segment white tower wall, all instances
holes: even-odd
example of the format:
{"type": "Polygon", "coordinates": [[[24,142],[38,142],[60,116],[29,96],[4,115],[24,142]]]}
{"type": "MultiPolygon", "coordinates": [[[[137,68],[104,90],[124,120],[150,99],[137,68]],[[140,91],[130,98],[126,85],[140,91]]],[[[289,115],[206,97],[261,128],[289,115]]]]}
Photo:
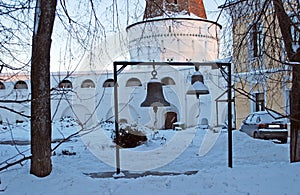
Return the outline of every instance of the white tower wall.
{"type": "MultiPolygon", "coordinates": [[[[133,24],[127,27],[130,57],[132,61],[159,61],[164,62],[168,61],[172,62],[196,62],[215,61],[218,59],[219,37],[221,26],[214,22],[200,18],[155,18],[133,24]]],[[[171,88],[175,91],[175,96],[179,97],[180,103],[176,103],[172,106],[179,109],[171,109],[176,112],[179,120],[183,121],[188,126],[193,126],[201,123],[202,118],[207,119],[212,126],[218,124],[216,114],[216,107],[215,98],[224,92],[223,86],[219,81],[221,76],[218,70],[214,70],[210,67],[200,67],[200,71],[204,77],[204,82],[209,88],[210,94],[202,96],[198,99],[194,96],[191,97],[186,95],[186,89],[190,84],[187,73],[192,75],[194,71],[192,66],[190,70],[184,71],[186,74],[182,75],[175,74],[171,72],[165,73],[170,76],[184,79],[171,88]]],[[[170,100],[175,97],[166,91],[166,95],[170,100]]],[[[138,69],[144,69],[144,66],[132,67],[138,69]]]]}
{"type": "Polygon", "coordinates": [[[218,57],[218,44],[220,29],[221,27],[216,23],[204,19],[182,18],[170,18],[168,19],[165,18],[161,19],[157,19],[149,20],[133,24],[127,28],[130,56],[132,60],[141,61],[174,61],[179,62],[192,61],[199,62],[216,60],[218,57]]]}

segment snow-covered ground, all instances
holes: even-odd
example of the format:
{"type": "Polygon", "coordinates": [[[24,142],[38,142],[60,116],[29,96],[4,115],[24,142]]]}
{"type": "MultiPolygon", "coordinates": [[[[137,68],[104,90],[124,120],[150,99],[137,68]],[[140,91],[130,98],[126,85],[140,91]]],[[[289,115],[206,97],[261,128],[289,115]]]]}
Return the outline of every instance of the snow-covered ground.
{"type": "MultiPolygon", "coordinates": [[[[189,129],[181,131],[159,131],[155,133],[145,129],[149,139],[145,144],[134,149],[121,149],[121,170],[125,177],[112,177],[116,169],[108,163],[115,158],[115,148],[110,139],[110,129],[114,126],[102,125],[89,134],[73,138],[69,141],[62,144],[56,151],[52,158],[53,168],[51,175],[45,178],[38,178],[29,174],[29,161],[14,166],[0,173],[0,193],[7,194],[152,194],[266,194],[300,194],[300,163],[289,163],[289,143],[285,144],[275,143],[271,140],[256,140],[239,131],[233,131],[233,168],[228,168],[227,147],[227,132],[198,129],[189,129]],[[134,167],[140,167],[140,170],[134,170],[134,167]],[[124,154],[131,157],[128,159],[124,154]]],[[[29,155],[29,147],[26,143],[29,138],[29,125],[25,123],[9,127],[0,125],[0,142],[5,143],[13,138],[25,144],[15,146],[7,144],[0,144],[0,164],[4,165],[6,160],[22,151],[29,155]]],[[[71,134],[77,130],[76,124],[69,121],[54,122],[54,128],[53,138],[58,139],[71,134]]],[[[58,143],[52,143],[54,147],[58,143]]]]}

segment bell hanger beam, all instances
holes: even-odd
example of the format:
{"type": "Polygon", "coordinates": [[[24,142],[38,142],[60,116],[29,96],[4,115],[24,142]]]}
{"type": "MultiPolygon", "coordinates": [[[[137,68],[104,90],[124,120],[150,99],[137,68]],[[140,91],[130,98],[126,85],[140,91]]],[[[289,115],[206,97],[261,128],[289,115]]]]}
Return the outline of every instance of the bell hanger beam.
{"type": "Polygon", "coordinates": [[[194,66],[199,69],[200,66],[209,66],[213,68],[211,69],[218,69],[225,66],[225,67],[229,67],[231,64],[232,63],[214,61],[202,62],[155,62],[151,61],[147,62],[137,61],[116,61],[112,64],[114,64],[114,66],[118,66],[122,65],[122,66],[118,71],[117,73],[119,74],[124,70],[127,65],[136,66],[142,66],[149,65],[153,65],[153,63],[158,66],[194,66]]]}

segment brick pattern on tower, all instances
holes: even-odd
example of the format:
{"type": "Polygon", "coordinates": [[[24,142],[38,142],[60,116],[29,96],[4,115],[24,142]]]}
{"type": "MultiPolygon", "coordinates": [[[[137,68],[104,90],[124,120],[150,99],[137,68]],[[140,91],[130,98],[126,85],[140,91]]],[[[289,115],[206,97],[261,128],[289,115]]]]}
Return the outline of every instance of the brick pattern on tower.
{"type": "Polygon", "coordinates": [[[206,14],[203,2],[202,0],[146,0],[146,6],[144,14],[144,20],[146,19],[153,18],[159,16],[163,16],[165,12],[167,14],[171,12],[179,13],[189,15],[193,14],[201,18],[207,19],[206,14]]]}

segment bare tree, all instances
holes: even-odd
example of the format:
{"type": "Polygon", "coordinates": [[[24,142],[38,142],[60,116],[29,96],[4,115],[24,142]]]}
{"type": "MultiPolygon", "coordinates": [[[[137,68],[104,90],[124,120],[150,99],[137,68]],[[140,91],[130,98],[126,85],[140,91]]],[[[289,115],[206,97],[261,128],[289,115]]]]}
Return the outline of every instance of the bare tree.
{"type": "Polygon", "coordinates": [[[300,137],[299,133],[300,123],[300,98],[298,94],[300,81],[299,56],[300,30],[299,19],[299,1],[291,0],[284,1],[280,0],[266,0],[262,1],[258,0],[253,1],[245,0],[238,0],[236,1],[227,1],[221,8],[226,9],[229,16],[229,24],[232,29],[232,33],[233,55],[235,67],[235,95],[241,105],[238,109],[242,116],[249,111],[249,99],[256,103],[257,109],[269,109],[279,111],[285,117],[290,117],[291,123],[290,162],[300,161],[300,137]],[[284,92],[291,90],[291,99],[290,104],[286,103],[289,101],[289,94],[284,92]]]}
{"type": "Polygon", "coordinates": [[[36,6],[33,35],[31,70],[31,112],[31,166],[30,173],[40,177],[48,176],[52,171],[51,156],[51,121],[50,88],[50,59],[51,39],[54,23],[57,1],[58,0],[37,0],[36,6]]]}
{"type": "MultiPolygon", "coordinates": [[[[120,9],[124,10],[122,6],[118,7],[118,1],[109,2],[87,1],[78,0],[69,2],[64,0],[59,1],[55,0],[47,1],[43,0],[31,1],[17,0],[19,1],[9,1],[0,3],[1,11],[0,16],[6,20],[0,20],[0,40],[1,45],[0,50],[1,54],[0,61],[0,73],[5,70],[6,77],[1,77],[2,81],[10,80],[13,76],[25,71],[28,74],[31,67],[31,88],[31,93],[26,99],[18,100],[1,100],[1,103],[22,103],[31,104],[31,116],[27,115],[9,107],[1,106],[0,108],[20,114],[21,116],[31,118],[31,155],[26,156],[19,152],[21,159],[9,163],[5,162],[3,167],[1,163],[0,171],[5,169],[10,166],[18,164],[25,160],[31,159],[31,167],[30,172],[35,175],[41,177],[49,175],[52,169],[51,160],[51,154],[60,144],[51,149],[51,123],[55,113],[51,117],[51,95],[56,96],[57,89],[50,87],[50,53],[56,55],[58,50],[63,55],[63,62],[61,58],[59,63],[63,63],[63,68],[67,70],[67,74],[63,74],[60,81],[71,76],[77,70],[80,63],[84,56],[88,53],[93,53],[96,48],[106,39],[106,32],[119,32],[133,19],[129,17],[129,0],[125,3],[127,12],[127,20],[120,20],[120,9]],[[59,50],[53,47],[54,42],[60,46],[59,50]],[[106,21],[106,28],[100,21],[106,21]],[[9,69],[14,71],[10,74],[6,73],[9,69]],[[32,45],[28,40],[32,39],[32,45]],[[106,10],[102,9],[106,6],[106,10]],[[63,48],[61,44],[65,44],[63,48]],[[29,51],[32,46],[31,53],[29,51]]],[[[141,5],[136,0],[132,0],[134,7],[141,9],[141,5]]],[[[72,107],[70,99],[65,101],[72,107]]],[[[73,93],[73,91],[65,91],[64,93],[73,93]]],[[[104,49],[101,53],[108,53],[104,49]]],[[[68,140],[71,136],[61,141],[68,140]]],[[[95,63],[91,59],[90,64],[95,63]]],[[[138,14],[135,9],[133,13],[138,14]]],[[[89,54],[91,58],[95,55],[89,54]]],[[[79,123],[84,124],[85,120],[79,123]]],[[[91,112],[95,115],[95,110],[91,112]]],[[[98,103],[95,109],[99,107],[98,103]]],[[[78,134],[77,131],[73,136],[78,134]]],[[[60,97],[65,98],[65,95],[60,97]]]]}
{"type": "Polygon", "coordinates": [[[292,81],[291,102],[291,133],[290,154],[290,158],[291,162],[299,162],[300,160],[300,106],[300,99],[299,95],[300,85],[300,46],[299,48],[300,40],[300,18],[299,13],[300,8],[299,1],[292,1],[288,3],[286,9],[283,0],[273,0],[275,11],[279,24],[284,44],[287,57],[289,61],[294,62],[298,62],[297,65],[292,65],[293,77],[292,81]],[[294,20],[290,19],[293,18],[294,20]]]}
{"type": "Polygon", "coordinates": [[[30,13],[31,7],[31,1],[18,1],[11,1],[1,2],[0,5],[1,12],[0,13],[1,20],[0,21],[0,51],[1,55],[0,62],[0,72],[1,74],[4,70],[6,73],[13,69],[15,74],[21,71],[29,71],[30,59],[30,53],[27,51],[30,50],[30,44],[28,44],[28,40],[30,40],[31,34],[31,17],[30,13]],[[21,32],[20,29],[24,29],[21,32]]]}

